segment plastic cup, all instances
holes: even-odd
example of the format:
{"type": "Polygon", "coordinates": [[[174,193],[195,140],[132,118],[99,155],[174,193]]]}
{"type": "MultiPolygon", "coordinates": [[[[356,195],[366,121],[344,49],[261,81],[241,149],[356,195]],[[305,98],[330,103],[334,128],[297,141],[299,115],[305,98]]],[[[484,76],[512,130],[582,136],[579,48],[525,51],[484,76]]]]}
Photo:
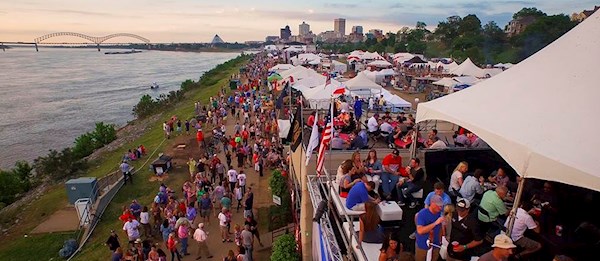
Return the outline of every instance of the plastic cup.
{"type": "Polygon", "coordinates": [[[455,241],[451,242],[451,243],[453,247],[457,247],[459,244],[459,242],[455,241]]]}

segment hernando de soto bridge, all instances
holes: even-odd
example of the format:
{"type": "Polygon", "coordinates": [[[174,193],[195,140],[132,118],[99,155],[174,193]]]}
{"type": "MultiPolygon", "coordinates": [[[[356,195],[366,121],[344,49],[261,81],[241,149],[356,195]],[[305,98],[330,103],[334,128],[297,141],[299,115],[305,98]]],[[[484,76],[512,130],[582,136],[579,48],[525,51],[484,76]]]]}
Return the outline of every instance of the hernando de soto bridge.
{"type": "MultiPolygon", "coordinates": [[[[150,48],[150,40],[141,36],[129,33],[117,33],[99,37],[91,36],[79,33],[71,32],[55,32],[57,33],[52,33],[41,36],[34,39],[33,42],[0,42],[0,46],[5,46],[2,44],[28,44],[35,45],[36,51],[39,51],[38,45],[43,44],[81,44],[90,44],[89,42],[96,45],[100,52],[100,45],[106,41],[113,38],[122,37],[134,38],[143,42],[150,48]],[[81,38],[90,41],[87,43],[83,43],[65,42],[59,43],[43,42],[46,40],[55,37],[60,37],[62,36],[69,36],[81,38]]],[[[118,44],[116,43],[110,43],[113,44],[118,44]]]]}

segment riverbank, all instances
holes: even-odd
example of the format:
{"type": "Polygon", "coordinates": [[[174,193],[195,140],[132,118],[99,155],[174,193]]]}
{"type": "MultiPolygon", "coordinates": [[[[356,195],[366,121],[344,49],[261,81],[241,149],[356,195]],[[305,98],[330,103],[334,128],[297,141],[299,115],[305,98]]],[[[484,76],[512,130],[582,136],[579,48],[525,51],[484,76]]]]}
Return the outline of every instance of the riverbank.
{"type": "MultiPolygon", "coordinates": [[[[65,238],[65,233],[60,233],[37,235],[28,235],[39,223],[56,211],[68,205],[64,184],[57,184],[52,186],[40,196],[34,199],[26,205],[3,215],[1,219],[9,227],[3,232],[2,243],[0,247],[0,260],[45,260],[58,257],[58,252],[65,238]]],[[[118,165],[124,152],[129,148],[135,147],[140,144],[144,144],[149,152],[155,149],[164,150],[166,145],[159,146],[163,139],[162,127],[160,123],[168,119],[173,115],[178,115],[182,118],[192,117],[194,101],[208,102],[208,97],[215,94],[222,88],[228,86],[228,81],[231,74],[239,72],[239,67],[247,61],[248,56],[237,58],[227,62],[228,66],[220,71],[211,70],[204,76],[215,80],[214,84],[193,89],[186,93],[184,100],[157,115],[153,123],[150,123],[142,135],[130,141],[124,140],[119,142],[123,144],[111,151],[101,152],[97,159],[91,162],[89,171],[82,176],[89,177],[101,177],[117,169],[118,165]]],[[[137,178],[139,187],[130,186],[119,192],[114,201],[104,214],[105,217],[109,217],[107,222],[111,222],[113,217],[119,213],[122,201],[133,196],[143,199],[152,193],[148,193],[158,188],[152,184],[142,187],[145,176],[151,175],[149,171],[141,171],[137,178]]],[[[103,240],[97,237],[95,233],[90,244],[85,246],[84,251],[92,256],[97,252],[101,255],[105,249],[101,247],[103,240]]],[[[134,128],[139,124],[139,119],[128,124],[134,128]]],[[[142,162],[136,162],[134,166],[139,167],[142,162]]],[[[104,226],[100,225],[99,230],[104,226]]]]}

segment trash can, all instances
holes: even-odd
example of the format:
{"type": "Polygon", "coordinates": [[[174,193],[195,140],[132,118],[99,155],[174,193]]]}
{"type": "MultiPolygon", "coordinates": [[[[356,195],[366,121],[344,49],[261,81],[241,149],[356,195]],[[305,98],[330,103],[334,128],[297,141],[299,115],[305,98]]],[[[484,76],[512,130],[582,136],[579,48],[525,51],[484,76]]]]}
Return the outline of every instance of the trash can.
{"type": "Polygon", "coordinates": [[[91,206],[92,202],[91,202],[90,198],[80,198],[74,204],[76,209],[79,220],[79,225],[80,227],[89,225],[91,216],[90,214],[91,210],[91,206]]]}

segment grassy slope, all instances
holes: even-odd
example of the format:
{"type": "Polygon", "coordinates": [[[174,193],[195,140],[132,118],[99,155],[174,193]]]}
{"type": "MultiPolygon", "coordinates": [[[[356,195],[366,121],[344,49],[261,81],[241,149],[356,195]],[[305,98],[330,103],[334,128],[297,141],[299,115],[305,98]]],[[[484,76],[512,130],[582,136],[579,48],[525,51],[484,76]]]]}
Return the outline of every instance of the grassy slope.
{"type": "MultiPolygon", "coordinates": [[[[67,201],[63,184],[54,187],[41,197],[33,202],[27,208],[34,211],[24,211],[18,216],[22,224],[19,228],[20,233],[9,238],[4,238],[0,248],[0,260],[47,260],[53,257],[58,257],[58,252],[67,236],[57,233],[26,237],[21,236],[36,227],[44,217],[65,206],[67,201]]],[[[101,177],[112,171],[116,170],[124,151],[128,148],[136,147],[140,144],[144,144],[148,151],[152,152],[163,141],[162,125],[159,123],[168,119],[173,115],[177,115],[181,118],[189,118],[193,116],[194,110],[194,102],[199,100],[206,104],[209,97],[216,94],[220,88],[228,86],[229,75],[238,72],[239,68],[247,59],[240,59],[237,63],[230,66],[227,70],[214,73],[211,78],[221,80],[210,86],[203,86],[188,92],[185,99],[176,106],[162,113],[161,117],[153,127],[137,140],[123,146],[123,150],[117,150],[106,153],[97,162],[93,162],[91,169],[83,176],[101,177]]],[[[106,248],[102,245],[110,230],[120,226],[120,222],[116,217],[120,216],[122,206],[127,205],[132,198],[136,198],[142,202],[151,202],[159,184],[146,182],[151,174],[145,166],[135,178],[137,184],[123,188],[116,196],[103,215],[104,220],[100,222],[93,235],[77,258],[84,260],[101,260],[106,258],[106,248]]],[[[181,184],[184,177],[179,177],[169,179],[168,183],[181,184]]],[[[138,161],[134,165],[138,168],[144,161],[138,161]]],[[[165,145],[164,143],[158,150],[160,152],[165,145]]]]}

